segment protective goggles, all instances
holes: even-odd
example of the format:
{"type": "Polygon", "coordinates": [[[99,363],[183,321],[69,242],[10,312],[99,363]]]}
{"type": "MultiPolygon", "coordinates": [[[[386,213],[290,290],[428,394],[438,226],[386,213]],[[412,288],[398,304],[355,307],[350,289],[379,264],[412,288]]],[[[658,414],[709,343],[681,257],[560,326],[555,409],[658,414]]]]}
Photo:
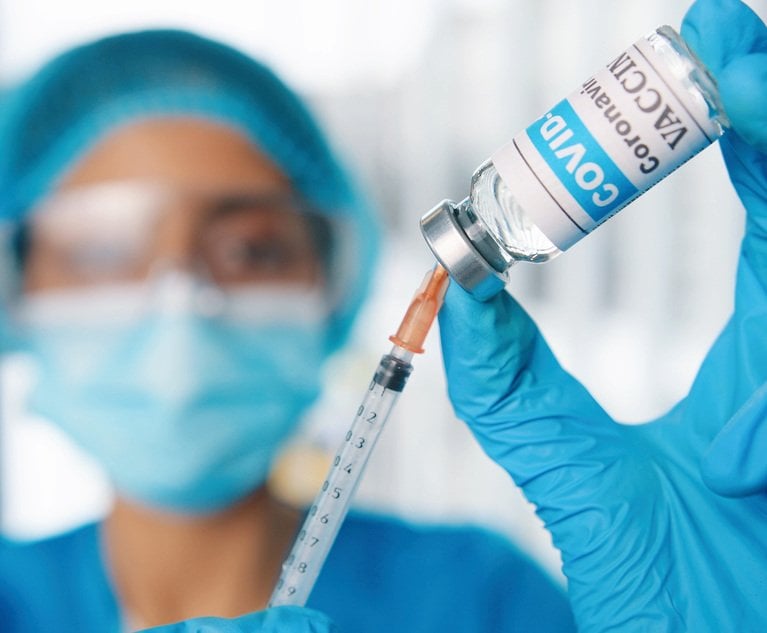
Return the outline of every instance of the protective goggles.
{"type": "Polygon", "coordinates": [[[176,188],[151,182],[118,181],[71,189],[52,195],[33,210],[17,241],[27,289],[60,289],[141,282],[147,280],[160,268],[182,269],[222,289],[259,284],[292,284],[308,287],[322,285],[333,246],[332,222],[294,194],[251,191],[212,192],[181,191],[176,188]]]}

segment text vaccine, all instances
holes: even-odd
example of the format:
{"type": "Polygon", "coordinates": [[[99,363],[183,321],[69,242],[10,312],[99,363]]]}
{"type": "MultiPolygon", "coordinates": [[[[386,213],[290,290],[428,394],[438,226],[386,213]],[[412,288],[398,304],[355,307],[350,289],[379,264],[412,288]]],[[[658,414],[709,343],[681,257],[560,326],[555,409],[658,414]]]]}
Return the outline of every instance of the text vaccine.
{"type": "Polygon", "coordinates": [[[458,204],[445,200],[421,219],[422,232],[435,256],[460,285],[480,299],[491,297],[505,286],[509,269],[516,261],[545,262],[559,255],[717,138],[728,124],[713,77],[672,28],[663,25],[631,46],[493,154],[472,176],[470,196],[458,204]]]}

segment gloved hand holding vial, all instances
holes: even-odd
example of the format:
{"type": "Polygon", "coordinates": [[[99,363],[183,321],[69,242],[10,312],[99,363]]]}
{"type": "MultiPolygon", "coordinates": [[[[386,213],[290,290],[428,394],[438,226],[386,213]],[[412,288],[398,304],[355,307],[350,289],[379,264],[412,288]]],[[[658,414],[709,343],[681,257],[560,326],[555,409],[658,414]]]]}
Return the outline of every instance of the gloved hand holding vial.
{"type": "MultiPolygon", "coordinates": [[[[687,533],[701,515],[679,516],[675,503],[697,504],[714,514],[704,522],[716,527],[735,517],[745,528],[722,538],[717,549],[743,557],[748,550],[750,518],[714,503],[706,507],[694,485],[701,483],[666,454],[674,446],[688,453],[694,443],[679,441],[670,424],[631,429],[616,425],[574,380],[560,369],[531,324],[505,293],[493,299],[508,281],[510,267],[518,261],[545,262],[563,252],[731,127],[716,80],[704,63],[717,73],[736,63],[751,78],[767,58],[767,30],[749,10],[736,1],[725,9],[703,0],[692,8],[683,28],[704,62],[671,27],[661,27],[629,48],[495,154],[473,175],[471,196],[458,205],[445,201],[422,219],[422,230],[434,254],[472,298],[455,288],[443,318],[442,336],[451,395],[458,414],[469,422],[491,457],[505,465],[553,527],[555,542],[565,549],[565,570],[584,630],[615,627],[641,631],[663,618],[669,630],[700,629],[714,616],[719,623],[728,620],[716,607],[683,602],[687,595],[712,595],[719,581],[697,573],[668,557],[668,550],[693,561],[713,544],[689,538],[687,533]],[[715,32],[713,21],[724,19],[750,35],[724,56],[714,40],[699,41],[695,33],[715,32]],[[595,591],[608,564],[617,581],[595,591]],[[595,499],[604,504],[600,510],[582,511],[595,499]],[[547,439],[563,449],[558,452],[536,437],[547,439]],[[673,494],[665,494],[664,481],[673,482],[673,494]],[[634,574],[637,588],[622,585],[634,574]],[[547,495],[563,505],[555,512],[547,495]],[[484,307],[475,300],[492,300],[484,307]],[[670,445],[653,449],[653,442],[670,445]],[[570,541],[557,538],[563,531],[570,541]]],[[[725,433],[718,444],[744,446],[744,438],[751,437],[767,400],[757,379],[755,396],[746,403],[737,431],[725,433]]],[[[748,134],[753,126],[753,94],[744,114],[735,102],[731,104],[738,130],[748,134]]],[[[757,490],[767,479],[767,472],[753,457],[749,462],[757,490]]],[[[767,578],[767,532],[755,541],[762,551],[760,576],[767,578]]],[[[736,613],[733,621],[761,621],[765,615],[755,606],[747,614],[736,613]]],[[[296,551],[288,563],[306,567],[309,553],[296,551]]],[[[716,482],[720,461],[704,467],[704,477],[716,482]]],[[[750,574],[729,589],[748,592],[750,574]]],[[[311,535],[311,515],[299,540],[311,535]]],[[[765,145],[763,130],[752,141],[765,145]]],[[[767,96],[767,84],[754,86],[767,96]]],[[[322,492],[311,511],[324,501],[322,492]]],[[[721,84],[727,97],[731,85],[721,84]]]]}
{"type": "MultiPolygon", "coordinates": [[[[453,284],[439,319],[451,400],[459,417],[467,422],[487,454],[505,468],[536,507],[562,554],[572,604],[580,631],[767,631],[767,521],[765,517],[767,482],[767,148],[767,26],[739,0],[698,0],[687,14],[680,34],[716,80],[685,64],[678,67],[718,91],[703,90],[703,120],[695,114],[687,132],[711,138],[707,122],[727,127],[720,142],[730,177],[747,211],[746,230],[740,254],[733,315],[708,353],[688,395],[666,415],[645,425],[626,426],[615,423],[579,382],[560,366],[535,324],[507,293],[496,294],[510,265],[518,260],[547,259],[601,220],[598,209],[607,191],[596,188],[586,201],[578,187],[578,170],[544,165],[549,160],[574,160],[580,154],[566,149],[591,134],[571,123],[573,113],[565,101],[531,127],[514,145],[512,181],[504,183],[505,148],[497,170],[490,163],[478,172],[471,200],[457,208],[446,204],[426,219],[426,231],[441,223],[431,246],[449,269],[457,265],[456,281],[487,302],[483,304],[453,284]],[[550,215],[538,218],[539,206],[518,210],[518,201],[549,194],[550,215]],[[501,208],[484,211],[488,191],[493,191],[501,208]],[[525,164],[526,159],[545,174],[539,182],[525,164]]],[[[588,80],[576,96],[576,108],[594,108],[603,94],[613,100],[617,89],[638,85],[639,56],[648,57],[642,43],[607,67],[616,81],[605,91],[599,74],[588,80]]],[[[632,98],[636,118],[654,97],[666,99],[663,87],[646,87],[632,98]]],[[[593,169],[581,173],[581,186],[596,177],[593,169]]],[[[642,186],[630,177],[622,184],[640,190],[642,186]]],[[[664,124],[654,126],[657,139],[663,139],[664,124]]],[[[689,121],[675,104],[676,119],[689,121]]],[[[627,154],[630,139],[617,146],[627,154]]],[[[607,116],[607,98],[599,118],[607,116]]]]}

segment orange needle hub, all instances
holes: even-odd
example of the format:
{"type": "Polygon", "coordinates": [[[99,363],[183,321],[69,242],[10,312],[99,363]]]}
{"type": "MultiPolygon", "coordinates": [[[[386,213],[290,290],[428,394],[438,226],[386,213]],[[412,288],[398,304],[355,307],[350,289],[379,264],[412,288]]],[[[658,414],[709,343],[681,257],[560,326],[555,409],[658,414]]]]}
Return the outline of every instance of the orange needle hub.
{"type": "Polygon", "coordinates": [[[424,353],[423,343],[442,304],[449,282],[449,276],[446,270],[438,264],[434,269],[427,274],[415,295],[396,333],[389,337],[390,341],[399,347],[414,353],[424,353]]]}

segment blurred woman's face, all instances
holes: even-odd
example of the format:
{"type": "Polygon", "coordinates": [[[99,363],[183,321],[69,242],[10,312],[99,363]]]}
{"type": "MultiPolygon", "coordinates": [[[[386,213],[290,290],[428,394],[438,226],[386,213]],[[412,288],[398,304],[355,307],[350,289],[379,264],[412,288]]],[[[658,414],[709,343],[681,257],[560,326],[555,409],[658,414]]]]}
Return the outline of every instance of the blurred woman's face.
{"type": "Polygon", "coordinates": [[[31,221],[25,267],[25,290],[30,293],[145,280],[157,268],[176,267],[200,274],[223,288],[264,283],[313,286],[322,282],[321,258],[308,219],[301,211],[290,182],[284,174],[245,137],[224,125],[193,118],[167,118],[142,121],[119,128],[100,141],[71,169],[51,199],[31,221]]]}
{"type": "Polygon", "coordinates": [[[219,510],[264,484],[276,453],[319,392],[327,323],[320,222],[296,196],[286,176],[244,137],[224,126],[193,119],[156,119],[125,126],[107,136],[75,165],[58,188],[30,214],[24,253],[25,293],[19,302],[20,332],[40,371],[30,401],[35,411],[56,423],[106,468],[118,491],[128,498],[157,507],[196,513],[219,510]]]}

